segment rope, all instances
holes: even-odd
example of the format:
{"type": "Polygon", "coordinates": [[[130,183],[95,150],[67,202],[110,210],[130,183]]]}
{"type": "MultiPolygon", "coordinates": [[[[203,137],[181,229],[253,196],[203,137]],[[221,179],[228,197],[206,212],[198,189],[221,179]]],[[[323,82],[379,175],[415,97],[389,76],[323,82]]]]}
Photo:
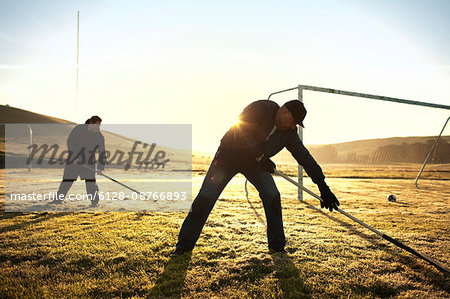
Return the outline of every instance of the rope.
{"type": "Polygon", "coordinates": [[[259,221],[265,226],[267,226],[264,220],[253,205],[249,199],[249,193],[247,188],[248,180],[246,180],[244,185],[246,194],[246,198],[250,206],[254,212],[259,221]]]}

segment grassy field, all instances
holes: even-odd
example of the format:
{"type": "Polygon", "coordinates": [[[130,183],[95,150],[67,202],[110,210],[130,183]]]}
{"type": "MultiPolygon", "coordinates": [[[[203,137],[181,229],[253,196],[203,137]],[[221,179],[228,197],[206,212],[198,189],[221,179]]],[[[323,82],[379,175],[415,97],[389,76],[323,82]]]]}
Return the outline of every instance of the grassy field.
{"type": "MultiPolygon", "coordinates": [[[[81,298],[85,297],[118,298],[128,297],[143,298],[212,298],[216,297],[239,298],[445,298],[450,298],[450,278],[430,265],[382,239],[340,214],[319,209],[316,200],[308,197],[305,203],[298,203],[295,187],[277,176],[276,181],[282,195],[283,214],[287,241],[287,254],[269,254],[266,241],[264,213],[256,191],[251,186],[248,203],[243,187],[244,179],[238,175],[229,185],[218,201],[193,252],[180,257],[170,257],[185,213],[0,213],[0,298],[21,297],[81,298]]],[[[449,229],[450,188],[448,180],[422,180],[420,190],[413,188],[413,181],[400,178],[395,179],[383,178],[331,178],[327,181],[341,201],[341,208],[370,225],[446,265],[450,266],[449,229]],[[385,197],[393,192],[399,200],[395,203],[388,202],[385,197]]],[[[202,180],[201,171],[193,179],[194,195],[198,190],[202,180]]],[[[306,179],[306,186],[315,191],[315,187],[306,179]]],[[[4,185],[0,192],[4,199],[4,185]]]]}

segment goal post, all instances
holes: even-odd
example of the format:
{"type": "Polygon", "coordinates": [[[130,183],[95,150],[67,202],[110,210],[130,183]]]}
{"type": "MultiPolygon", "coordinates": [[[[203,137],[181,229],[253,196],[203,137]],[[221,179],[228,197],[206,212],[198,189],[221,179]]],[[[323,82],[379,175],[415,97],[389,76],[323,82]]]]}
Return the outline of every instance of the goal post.
{"type": "MultiPolygon", "coordinates": [[[[450,106],[446,105],[419,101],[383,96],[350,91],[306,85],[299,85],[296,87],[290,88],[275,92],[269,95],[268,99],[274,95],[296,90],[297,90],[298,94],[298,98],[301,102],[305,102],[305,95],[304,91],[309,91],[352,97],[363,99],[369,99],[379,101],[390,102],[394,103],[412,105],[418,107],[424,107],[448,110],[450,110],[450,106]]],[[[303,169],[299,164],[298,169],[298,182],[300,186],[303,186],[303,169]]],[[[300,138],[303,143],[303,130],[300,126],[298,133],[300,138]]],[[[303,194],[300,188],[298,191],[298,199],[303,201],[303,194]]],[[[308,108],[308,102],[306,99],[306,105],[308,108]]]]}

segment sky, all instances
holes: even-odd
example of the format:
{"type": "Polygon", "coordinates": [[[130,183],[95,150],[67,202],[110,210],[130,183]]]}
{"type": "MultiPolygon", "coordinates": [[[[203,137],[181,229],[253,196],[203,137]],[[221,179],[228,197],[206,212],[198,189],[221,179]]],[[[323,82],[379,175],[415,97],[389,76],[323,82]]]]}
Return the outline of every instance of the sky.
{"type": "MultiPolygon", "coordinates": [[[[446,0],[389,0],[255,1],[45,1],[1,0],[0,8],[0,103],[81,123],[92,115],[101,115],[104,124],[192,124],[193,150],[214,151],[227,129],[233,124],[244,107],[253,101],[267,98],[270,93],[304,84],[450,105],[450,20],[450,2],[446,0]],[[79,77],[78,100],[76,96],[77,11],[80,11],[79,77]]],[[[362,139],[402,136],[426,136],[438,134],[446,119],[450,115],[449,111],[305,92],[304,99],[307,110],[304,134],[305,144],[322,144],[362,139]]],[[[280,104],[297,97],[294,91],[270,98],[280,104]]]]}

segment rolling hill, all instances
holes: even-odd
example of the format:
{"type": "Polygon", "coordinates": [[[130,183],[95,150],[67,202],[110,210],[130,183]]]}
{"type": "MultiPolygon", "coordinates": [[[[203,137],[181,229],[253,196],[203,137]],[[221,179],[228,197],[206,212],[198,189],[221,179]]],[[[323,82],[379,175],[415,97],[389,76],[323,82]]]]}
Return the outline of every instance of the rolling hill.
{"type": "MultiPolygon", "coordinates": [[[[368,164],[401,163],[423,163],[436,139],[435,135],[425,137],[396,137],[380,139],[361,140],[327,145],[313,145],[308,147],[313,156],[320,162],[325,163],[345,163],[368,164]]],[[[439,141],[435,149],[431,162],[440,164],[450,163],[450,136],[442,136],[439,141]]]]}
{"type": "MultiPolygon", "coordinates": [[[[66,148],[66,143],[67,137],[76,124],[66,120],[40,114],[29,111],[7,106],[0,105],[0,167],[5,167],[5,124],[30,124],[33,131],[33,142],[39,144],[58,145],[61,150],[66,148]],[[51,126],[59,124],[61,126],[51,126]]],[[[131,150],[136,140],[113,132],[102,130],[106,145],[106,150],[110,152],[112,157],[117,155],[117,160],[110,164],[109,167],[122,167],[125,162],[119,162],[125,154],[131,150]]],[[[9,128],[13,142],[8,143],[8,147],[9,157],[16,156],[18,161],[8,165],[23,164],[23,159],[28,158],[28,139],[29,133],[25,126],[10,126],[9,128]]],[[[190,169],[191,156],[190,151],[175,149],[155,144],[154,150],[152,150],[153,157],[160,151],[164,151],[167,155],[164,159],[169,158],[171,162],[169,169],[175,170],[186,169],[190,169]]],[[[136,149],[146,153],[150,152],[151,146],[147,146],[146,150],[142,149],[142,145],[136,149]]],[[[12,158],[7,161],[17,161],[12,158]]]]}

